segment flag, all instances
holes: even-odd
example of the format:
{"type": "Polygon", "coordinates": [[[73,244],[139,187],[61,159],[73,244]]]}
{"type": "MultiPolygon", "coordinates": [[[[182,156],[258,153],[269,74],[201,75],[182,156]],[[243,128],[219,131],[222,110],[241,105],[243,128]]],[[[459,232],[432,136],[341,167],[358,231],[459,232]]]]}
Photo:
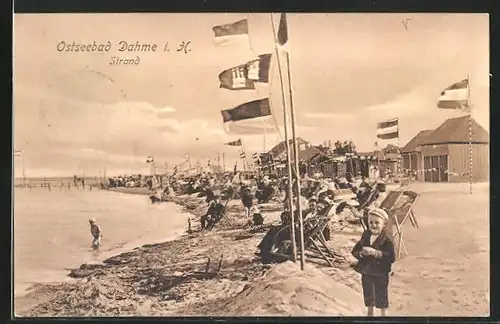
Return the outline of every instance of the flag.
{"type": "Polygon", "coordinates": [[[255,82],[269,83],[269,73],[271,54],[264,54],[259,56],[259,58],[229,69],[225,70],[219,74],[220,88],[223,88],[231,90],[242,90],[255,89],[255,82]]]}
{"type": "Polygon", "coordinates": [[[253,159],[255,164],[260,164],[261,160],[259,154],[257,153],[253,153],[252,156],[253,159]]]}
{"type": "Polygon", "coordinates": [[[241,159],[245,159],[246,157],[246,156],[245,152],[240,152],[240,155],[239,155],[241,159]]]}
{"type": "Polygon", "coordinates": [[[245,69],[245,65],[241,65],[224,71],[219,74],[220,88],[224,88],[230,90],[250,90],[255,89],[254,81],[248,79],[245,75],[246,74],[245,69]]]}
{"type": "Polygon", "coordinates": [[[150,156],[148,156],[146,160],[146,163],[150,163],[154,162],[154,157],[150,156]]]}
{"type": "Polygon", "coordinates": [[[18,157],[21,156],[21,150],[15,150],[14,152],[14,156],[18,157]]]}
{"type": "Polygon", "coordinates": [[[272,129],[270,124],[272,119],[270,106],[268,98],[265,98],[245,103],[236,107],[235,108],[221,111],[221,113],[225,130],[229,133],[235,133],[248,134],[263,133],[264,129],[272,129]]]}
{"type": "Polygon", "coordinates": [[[279,130],[276,126],[275,122],[272,116],[266,116],[260,118],[250,119],[237,122],[232,122],[224,123],[224,129],[226,133],[233,135],[244,135],[269,134],[276,134],[279,130]]]}
{"type": "Polygon", "coordinates": [[[398,138],[399,136],[399,122],[397,118],[383,122],[378,123],[377,126],[377,138],[382,139],[389,139],[398,138]]]}
{"type": "Polygon", "coordinates": [[[269,83],[269,75],[270,63],[272,54],[261,54],[257,59],[250,61],[246,64],[246,77],[251,80],[258,82],[269,83]]]}
{"type": "Polygon", "coordinates": [[[288,41],[288,32],[286,14],[284,13],[282,13],[280,19],[279,27],[278,30],[277,41],[279,45],[284,46],[288,41]]]}
{"type": "Polygon", "coordinates": [[[225,145],[232,146],[242,146],[242,141],[243,140],[239,139],[238,140],[226,143],[225,144],[225,145]]]}
{"type": "Polygon", "coordinates": [[[248,41],[248,19],[244,19],[239,21],[232,23],[215,26],[212,28],[214,33],[215,41],[217,44],[222,45],[226,44],[237,39],[244,39],[248,41]]]}
{"type": "Polygon", "coordinates": [[[453,84],[444,90],[442,91],[437,104],[438,108],[445,109],[460,109],[468,107],[469,91],[469,83],[467,78],[461,81],[453,84]]]}

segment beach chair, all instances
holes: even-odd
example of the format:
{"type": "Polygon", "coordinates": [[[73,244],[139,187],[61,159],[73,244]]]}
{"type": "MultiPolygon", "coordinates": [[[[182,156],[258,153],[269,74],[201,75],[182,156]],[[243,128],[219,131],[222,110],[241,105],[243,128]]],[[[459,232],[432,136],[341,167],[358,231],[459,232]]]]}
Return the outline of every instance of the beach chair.
{"type": "Polygon", "coordinates": [[[305,248],[311,250],[312,246],[317,251],[328,264],[329,266],[333,267],[334,265],[331,259],[335,259],[341,257],[340,255],[336,254],[331,250],[323,233],[326,227],[329,223],[333,214],[329,215],[332,208],[336,208],[334,215],[337,215],[341,213],[343,209],[347,206],[347,202],[343,202],[339,204],[331,204],[326,208],[324,209],[322,214],[305,221],[304,226],[304,240],[305,248]]]}
{"type": "Polygon", "coordinates": [[[389,221],[387,229],[394,241],[397,242],[397,259],[402,259],[402,251],[404,251],[404,256],[408,255],[405,243],[403,238],[404,226],[409,219],[414,227],[418,227],[417,220],[413,211],[414,206],[419,196],[420,195],[412,191],[391,191],[383,201],[380,207],[388,212],[389,216],[389,221]],[[408,200],[403,204],[398,204],[405,195],[408,200]],[[396,230],[394,233],[394,226],[396,230]]]}

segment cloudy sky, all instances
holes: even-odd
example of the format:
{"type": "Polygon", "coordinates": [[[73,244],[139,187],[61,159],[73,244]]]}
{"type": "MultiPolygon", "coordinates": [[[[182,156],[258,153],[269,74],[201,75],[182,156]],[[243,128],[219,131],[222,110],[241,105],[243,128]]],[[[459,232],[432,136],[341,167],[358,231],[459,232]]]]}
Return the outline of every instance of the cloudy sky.
{"type": "MultiPolygon", "coordinates": [[[[39,14],[35,15],[16,15],[14,19],[14,147],[24,151],[26,174],[30,176],[48,176],[82,174],[97,175],[106,167],[107,173],[148,172],[146,156],[155,155],[158,164],[168,163],[170,167],[183,161],[188,153],[193,160],[213,158],[225,151],[227,165],[233,163],[238,150],[222,144],[241,137],[224,133],[220,111],[254,99],[270,96],[276,120],[281,121],[281,95],[276,60],[271,65],[271,82],[251,91],[231,91],[219,88],[218,74],[224,70],[252,59],[257,55],[274,52],[271,14],[39,14]],[[233,22],[245,18],[249,20],[250,40],[219,47],[213,40],[212,26],[233,22]],[[60,42],[84,44],[113,44],[108,53],[58,52],[57,46],[60,42]],[[117,51],[119,41],[159,45],[154,53],[130,53],[117,51]],[[112,55],[127,58],[141,57],[138,66],[109,66],[112,55]],[[187,53],[176,50],[182,42],[190,42],[187,53]],[[169,52],[162,51],[168,41],[169,52]]],[[[489,48],[488,15],[479,14],[288,14],[288,24],[294,106],[297,112],[298,136],[318,145],[324,141],[352,139],[360,150],[372,150],[376,132],[376,123],[392,117],[400,117],[400,139],[402,146],[420,130],[435,128],[448,118],[459,116],[457,112],[437,109],[436,101],[441,91],[448,86],[470,76],[474,119],[489,130],[489,48]]],[[[263,135],[243,136],[248,151],[261,151],[264,147],[263,135]]],[[[280,134],[266,134],[265,143],[267,150],[281,140],[280,134]]],[[[21,176],[21,159],[16,159],[15,174],[21,176]]],[[[276,26],[280,15],[275,15],[276,26]]]]}

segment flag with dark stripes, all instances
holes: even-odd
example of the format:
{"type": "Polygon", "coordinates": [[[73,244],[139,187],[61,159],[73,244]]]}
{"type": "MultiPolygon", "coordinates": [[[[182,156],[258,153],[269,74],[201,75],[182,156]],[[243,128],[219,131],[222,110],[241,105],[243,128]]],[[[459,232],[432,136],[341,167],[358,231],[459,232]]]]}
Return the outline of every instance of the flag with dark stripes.
{"type": "Polygon", "coordinates": [[[250,90],[255,89],[255,82],[269,83],[269,73],[271,54],[259,55],[259,58],[226,70],[225,70],[219,74],[220,88],[224,88],[230,90],[250,90]]]}
{"type": "Polygon", "coordinates": [[[377,138],[382,139],[389,139],[398,138],[399,136],[399,122],[398,118],[397,118],[386,121],[377,124],[377,138]]]}
{"type": "Polygon", "coordinates": [[[468,108],[469,96],[469,79],[465,79],[461,81],[453,84],[448,87],[442,91],[437,104],[438,108],[445,109],[464,109],[468,108]]]}
{"type": "Polygon", "coordinates": [[[231,109],[220,111],[223,118],[223,123],[234,122],[266,116],[271,115],[271,111],[268,97],[263,99],[256,100],[249,102],[245,103],[231,109]]]}
{"type": "Polygon", "coordinates": [[[243,140],[239,139],[238,140],[226,143],[225,144],[225,145],[232,146],[242,146],[242,141],[243,140]]]}
{"type": "Polygon", "coordinates": [[[212,29],[214,33],[214,39],[217,44],[222,45],[229,43],[237,39],[244,39],[248,41],[248,19],[243,19],[236,22],[232,23],[214,26],[212,29]]]}

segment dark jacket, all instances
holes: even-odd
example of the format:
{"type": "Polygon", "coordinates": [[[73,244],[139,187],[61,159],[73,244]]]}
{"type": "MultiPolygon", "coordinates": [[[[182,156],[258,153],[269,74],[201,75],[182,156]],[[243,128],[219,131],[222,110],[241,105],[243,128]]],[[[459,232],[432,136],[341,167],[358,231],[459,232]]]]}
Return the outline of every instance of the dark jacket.
{"type": "Polygon", "coordinates": [[[393,243],[391,239],[387,234],[385,230],[383,230],[377,239],[370,245],[371,232],[368,230],[362,234],[361,238],[354,247],[352,251],[352,255],[359,260],[354,269],[358,272],[367,275],[380,276],[385,275],[391,272],[391,266],[395,261],[395,251],[393,243]],[[381,258],[377,258],[373,256],[367,256],[361,257],[360,253],[363,247],[371,247],[382,252],[381,258]]]}
{"type": "Polygon", "coordinates": [[[251,207],[253,204],[253,196],[251,194],[245,193],[242,197],[242,202],[245,207],[251,207]]]}

